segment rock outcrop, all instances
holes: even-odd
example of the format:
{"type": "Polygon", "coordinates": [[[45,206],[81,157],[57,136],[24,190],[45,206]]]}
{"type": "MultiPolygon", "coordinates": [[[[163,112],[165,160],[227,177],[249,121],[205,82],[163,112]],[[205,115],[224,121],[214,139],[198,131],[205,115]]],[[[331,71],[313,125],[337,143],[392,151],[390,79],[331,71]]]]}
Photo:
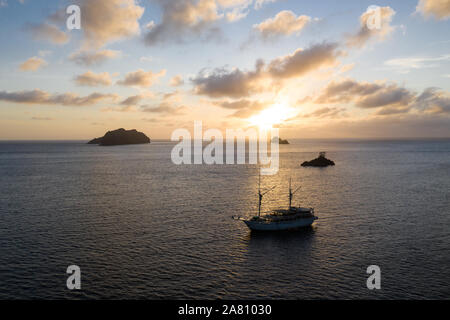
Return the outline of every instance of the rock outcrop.
{"type": "Polygon", "coordinates": [[[100,144],[102,138],[96,138],[92,139],[92,140],[87,143],[89,144],[100,144]]]}
{"type": "Polygon", "coordinates": [[[134,129],[132,130],[126,130],[122,128],[113,131],[109,131],[102,137],[93,139],[87,143],[90,144],[97,144],[101,146],[127,145],[132,144],[147,144],[151,142],[151,141],[145,134],[134,129]]]}
{"type": "Polygon", "coordinates": [[[326,158],[326,154],[325,152],[321,152],[318,158],[315,159],[310,161],[306,161],[301,164],[301,166],[306,167],[321,167],[334,166],[335,164],[334,162],[326,158]]]}
{"type": "Polygon", "coordinates": [[[285,145],[289,144],[288,140],[284,140],[278,137],[274,137],[272,140],[274,143],[277,139],[279,144],[283,144],[285,145]]]}

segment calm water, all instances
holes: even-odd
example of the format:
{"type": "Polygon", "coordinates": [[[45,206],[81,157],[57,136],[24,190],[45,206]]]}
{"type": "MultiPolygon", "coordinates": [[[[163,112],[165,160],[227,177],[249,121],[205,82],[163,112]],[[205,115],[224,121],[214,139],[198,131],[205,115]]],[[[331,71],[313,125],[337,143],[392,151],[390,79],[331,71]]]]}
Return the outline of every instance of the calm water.
{"type": "Polygon", "coordinates": [[[243,223],[231,220],[230,216],[250,214],[257,209],[257,171],[255,166],[174,166],[170,160],[171,143],[156,142],[149,145],[108,147],[86,145],[80,142],[52,143],[0,143],[0,298],[76,298],[127,299],[204,298],[208,299],[269,298],[297,299],[336,298],[372,298],[377,299],[450,298],[450,141],[294,141],[290,146],[281,146],[281,168],[278,175],[263,178],[264,186],[279,186],[264,198],[264,210],[287,205],[288,177],[303,187],[294,200],[305,206],[314,206],[320,219],[312,229],[281,234],[251,234],[243,223]],[[80,265],[82,274],[82,291],[72,292],[66,289],[66,267],[72,264],[80,265]],[[366,289],[366,267],[372,264],[380,265],[382,272],[382,290],[375,292],[366,289]],[[313,158],[324,149],[337,166],[324,169],[302,168],[299,163],[313,158]]]}

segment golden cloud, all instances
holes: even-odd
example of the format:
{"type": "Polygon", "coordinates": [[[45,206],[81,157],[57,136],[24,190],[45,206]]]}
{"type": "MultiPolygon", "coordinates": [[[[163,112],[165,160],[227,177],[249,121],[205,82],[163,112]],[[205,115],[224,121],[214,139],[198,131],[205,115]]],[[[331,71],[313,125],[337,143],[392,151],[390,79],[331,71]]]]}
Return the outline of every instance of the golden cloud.
{"type": "Polygon", "coordinates": [[[69,37],[66,33],[62,31],[56,26],[47,22],[39,24],[32,24],[27,26],[26,28],[32,35],[35,40],[42,40],[61,45],[66,43],[69,41],[69,37]]]}
{"type": "Polygon", "coordinates": [[[26,91],[12,92],[0,91],[0,101],[5,101],[14,103],[31,104],[44,104],[53,105],[76,106],[86,106],[95,104],[104,100],[113,100],[117,99],[117,95],[113,94],[109,94],[93,93],[87,96],[80,96],[74,93],[53,94],[37,89],[34,90],[26,91]]]}
{"type": "Polygon", "coordinates": [[[40,68],[46,65],[47,65],[47,63],[44,59],[37,57],[31,57],[21,64],[20,63],[19,69],[22,71],[36,71],[40,68]]]}
{"type": "Polygon", "coordinates": [[[85,46],[91,49],[93,48],[97,49],[110,42],[136,35],[140,33],[139,20],[142,16],[144,12],[144,7],[139,6],[135,0],[80,0],[82,27],[85,38],[85,46]]]}
{"type": "Polygon", "coordinates": [[[138,71],[128,73],[123,80],[118,81],[117,84],[125,86],[126,86],[148,87],[152,86],[155,81],[160,77],[162,77],[166,74],[166,70],[162,70],[158,73],[154,73],[151,71],[147,72],[141,69],[137,70],[138,71]]]}
{"type": "Polygon", "coordinates": [[[264,39],[281,35],[290,35],[296,33],[298,33],[305,28],[306,25],[311,21],[311,17],[305,15],[297,16],[291,11],[285,10],[278,13],[274,18],[270,18],[264,21],[259,24],[256,24],[252,27],[259,32],[264,39]]]}
{"type": "Polygon", "coordinates": [[[426,18],[431,16],[439,20],[445,20],[450,18],[450,1],[446,0],[420,0],[416,8],[416,11],[422,13],[426,18]]]}
{"type": "Polygon", "coordinates": [[[73,53],[69,56],[69,59],[77,64],[85,66],[99,65],[105,62],[106,60],[116,58],[120,55],[120,51],[110,50],[103,50],[94,52],[86,51],[81,51],[73,53]]]}
{"type": "Polygon", "coordinates": [[[393,32],[394,28],[390,24],[393,18],[396,13],[393,9],[388,6],[384,7],[379,7],[372,9],[370,6],[360,17],[360,27],[359,31],[355,34],[348,37],[347,41],[347,45],[351,47],[363,47],[366,43],[372,39],[377,39],[380,41],[384,40],[387,36],[393,32]],[[379,21],[376,20],[379,18],[379,21]]]}
{"type": "Polygon", "coordinates": [[[108,72],[101,73],[97,74],[91,71],[87,71],[86,73],[79,75],[75,77],[75,81],[78,85],[83,86],[88,86],[92,87],[101,86],[109,86],[113,83],[108,72]]]}

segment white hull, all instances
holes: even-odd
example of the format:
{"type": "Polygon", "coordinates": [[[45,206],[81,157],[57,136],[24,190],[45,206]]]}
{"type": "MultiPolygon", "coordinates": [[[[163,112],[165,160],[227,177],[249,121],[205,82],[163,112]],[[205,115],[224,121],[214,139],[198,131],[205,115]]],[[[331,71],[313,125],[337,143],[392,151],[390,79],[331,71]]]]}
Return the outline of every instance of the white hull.
{"type": "Polygon", "coordinates": [[[272,231],[291,230],[311,226],[318,217],[307,217],[309,218],[304,218],[287,221],[272,222],[262,221],[258,221],[244,220],[244,222],[248,227],[249,229],[257,231],[272,231]]]}

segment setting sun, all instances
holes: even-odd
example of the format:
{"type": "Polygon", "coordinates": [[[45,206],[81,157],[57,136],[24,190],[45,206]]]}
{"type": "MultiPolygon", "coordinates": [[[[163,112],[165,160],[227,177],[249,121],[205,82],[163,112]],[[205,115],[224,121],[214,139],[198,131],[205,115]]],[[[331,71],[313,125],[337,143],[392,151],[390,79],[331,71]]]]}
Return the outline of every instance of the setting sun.
{"type": "Polygon", "coordinates": [[[274,105],[262,111],[258,114],[248,119],[251,124],[265,129],[270,128],[274,125],[278,124],[288,119],[294,115],[294,110],[285,104],[274,104],[274,105]]]}

